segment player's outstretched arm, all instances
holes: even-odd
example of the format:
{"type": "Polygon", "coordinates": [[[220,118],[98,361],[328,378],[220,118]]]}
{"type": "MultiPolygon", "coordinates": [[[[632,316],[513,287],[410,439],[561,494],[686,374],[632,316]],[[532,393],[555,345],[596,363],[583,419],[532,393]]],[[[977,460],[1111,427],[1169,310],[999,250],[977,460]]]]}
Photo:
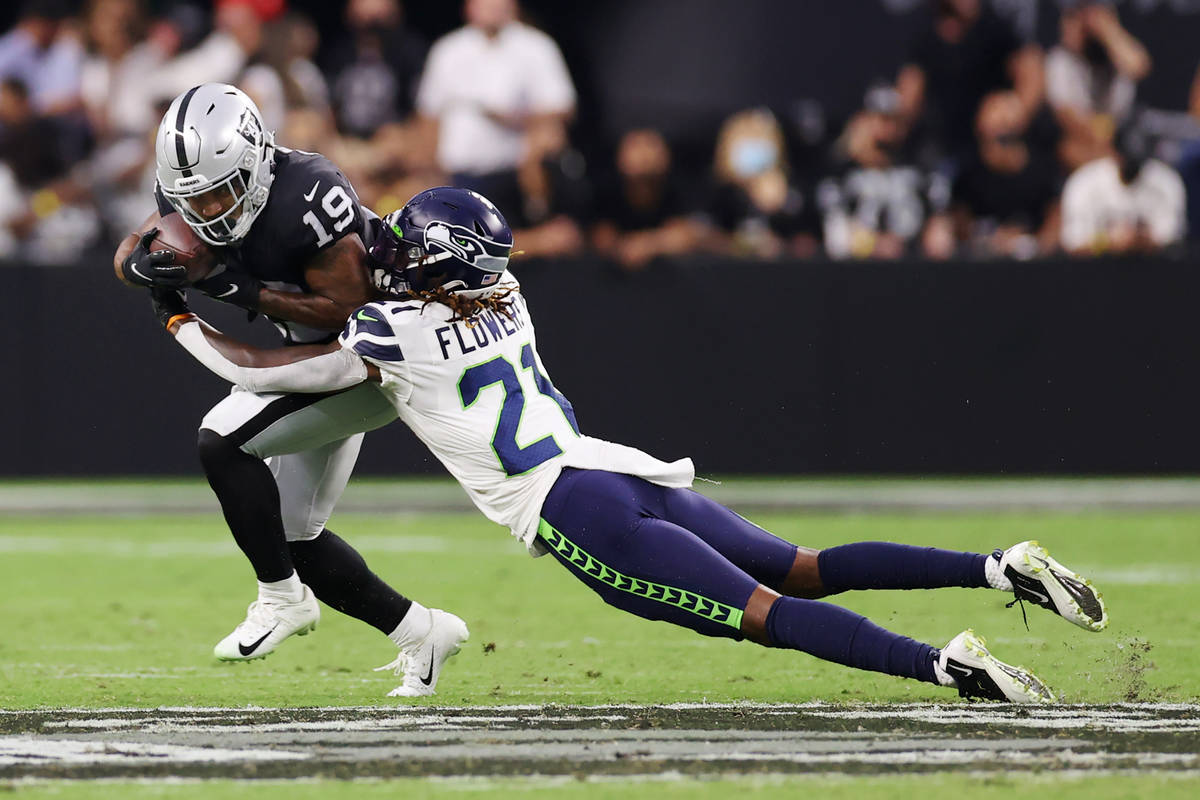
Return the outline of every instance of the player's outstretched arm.
{"type": "Polygon", "coordinates": [[[336,343],[268,349],[259,348],[230,337],[204,322],[188,308],[182,292],[174,290],[153,290],[152,295],[154,310],[160,322],[193,357],[220,377],[249,391],[260,392],[322,392],[346,389],[367,380],[380,381],[378,368],[363,361],[358,355],[336,343]]]}

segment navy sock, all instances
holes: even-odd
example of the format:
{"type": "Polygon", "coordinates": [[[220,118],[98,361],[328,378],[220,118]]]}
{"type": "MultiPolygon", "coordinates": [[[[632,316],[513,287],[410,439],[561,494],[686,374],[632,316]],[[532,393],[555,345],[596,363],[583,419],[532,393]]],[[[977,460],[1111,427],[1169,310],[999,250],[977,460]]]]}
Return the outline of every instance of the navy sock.
{"type": "Polygon", "coordinates": [[[767,616],[766,629],[771,642],[775,646],[803,651],[819,658],[852,667],[916,679],[937,684],[933,663],[938,651],[931,646],[892,632],[849,610],[825,602],[781,596],[773,605],[767,616]]]}
{"type": "Polygon", "coordinates": [[[985,572],[987,555],[883,542],[860,542],[823,549],[818,556],[818,567],[822,584],[833,592],[855,589],[908,589],[952,587],[986,588],[988,584],[985,572]]]}

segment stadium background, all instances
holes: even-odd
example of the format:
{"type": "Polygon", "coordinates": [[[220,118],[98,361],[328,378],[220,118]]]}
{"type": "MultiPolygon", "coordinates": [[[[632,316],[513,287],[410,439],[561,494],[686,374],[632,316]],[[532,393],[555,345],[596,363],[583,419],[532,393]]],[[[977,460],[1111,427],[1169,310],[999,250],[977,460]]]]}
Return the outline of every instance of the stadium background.
{"type": "MultiPolygon", "coordinates": [[[[385,698],[394,676],[369,670],[395,656],[394,646],[345,615],[324,613],[319,631],[249,665],[213,661],[209,648],[242,613],[253,578],[195,461],[195,424],[227,388],[184,355],[151,319],[145,297],[112,279],[112,225],[95,239],[70,228],[56,241],[70,256],[54,259],[35,246],[0,261],[0,610],[0,793],[19,798],[313,798],[507,796],[697,798],[752,794],[867,799],[954,794],[984,800],[1051,794],[1057,799],[1192,798],[1200,775],[1200,620],[1194,613],[1200,576],[1200,443],[1195,422],[1198,272],[1186,241],[1129,255],[1002,257],[963,247],[951,257],[926,258],[915,244],[884,258],[834,258],[822,248],[748,254],[729,230],[687,255],[654,258],[635,268],[586,241],[553,258],[529,252],[515,263],[539,325],[539,351],[588,431],[671,458],[691,454],[705,479],[696,488],[789,540],[818,548],[881,539],[977,552],[1037,538],[1104,590],[1113,625],[1097,637],[1036,609],[1008,608],[1002,592],[847,592],[836,602],[916,639],[939,643],[968,626],[987,635],[998,656],[1038,671],[1064,702],[1038,710],[963,701],[941,688],[858,671],[779,649],[705,640],[688,631],[618,613],[487,521],[402,425],[372,432],[333,523],[381,575],[409,595],[462,615],[473,633],[430,698],[402,704],[385,698]]],[[[615,138],[637,125],[662,131],[681,170],[702,185],[713,175],[714,143],[730,114],[766,105],[783,128],[795,180],[811,192],[844,130],[896,75],[930,22],[928,0],[611,0],[594,3],[524,0],[524,13],[561,48],[579,97],[568,140],[597,182],[611,177],[615,138]]],[[[1200,0],[1121,0],[1121,23],[1152,55],[1153,71],[1138,84],[1136,122],[1169,164],[1198,149],[1200,0]]],[[[1003,25],[1049,49],[1057,40],[1058,0],[986,0],[1003,25]]],[[[0,190],[0,223],[60,178],[29,168],[44,139],[13,150],[0,122],[0,166],[26,169],[21,192],[0,190]]],[[[459,0],[404,0],[407,25],[429,43],[462,24],[459,0]]],[[[343,2],[288,0],[288,8],[311,18],[324,46],[344,33],[343,2]]],[[[237,310],[199,297],[193,304],[218,325],[271,344],[273,331],[237,310]]],[[[362,173],[344,136],[314,146],[362,173]]],[[[355,176],[355,187],[386,211],[386,191],[355,176]]],[[[0,3],[1,37],[27,4],[0,3]]],[[[145,2],[151,22],[187,3],[145,2]]],[[[12,112],[12,93],[0,82],[0,120],[12,112]]],[[[120,204],[98,192],[100,217],[120,204]]]]}
{"type": "MultiPolygon", "coordinates": [[[[1085,260],[1071,258],[923,260],[917,253],[886,261],[742,257],[705,253],[655,260],[641,272],[622,271],[609,258],[586,251],[552,259],[530,258],[517,266],[544,334],[539,347],[589,432],[643,447],[665,457],[693,455],[704,473],[1156,473],[1200,470],[1200,435],[1194,419],[1195,359],[1200,347],[1194,308],[1198,280],[1187,245],[1156,253],[1085,260]]],[[[915,0],[845,0],[832,15],[824,3],[702,0],[573,4],[526,0],[524,17],[549,33],[563,52],[579,97],[570,137],[594,173],[603,171],[620,132],[651,125],[668,137],[678,163],[698,174],[707,171],[721,120],[742,109],[767,105],[786,127],[796,169],[803,169],[805,148],[829,146],[871,86],[894,79],[914,40],[929,24],[929,5],[915,0]],[[804,138],[816,112],[821,124],[818,145],[804,138]]],[[[0,331],[10,345],[1,357],[9,388],[0,397],[6,430],[0,472],[8,475],[195,474],[193,428],[224,389],[155,331],[141,294],[118,286],[109,273],[109,242],[81,249],[72,263],[37,264],[11,259],[1,267],[0,331]]],[[[1159,154],[1168,159],[1187,144],[1189,91],[1200,55],[1200,2],[1118,3],[1122,22],[1154,57],[1153,73],[1138,85],[1139,115],[1158,135],[1159,154]]],[[[418,442],[398,425],[367,437],[359,474],[439,472],[418,442]]],[[[1011,0],[990,7],[1019,33],[1048,47],[1056,41],[1059,3],[1011,0]]],[[[459,3],[409,3],[404,7],[406,24],[430,43],[462,23],[459,3]]],[[[342,27],[342,5],[295,0],[288,7],[311,17],[325,40],[342,27]]],[[[244,329],[240,314],[200,302],[226,328],[244,329]]],[[[19,3],[0,10],[0,27],[17,19],[19,3]]],[[[266,343],[272,337],[261,321],[247,330],[266,343]]]]}

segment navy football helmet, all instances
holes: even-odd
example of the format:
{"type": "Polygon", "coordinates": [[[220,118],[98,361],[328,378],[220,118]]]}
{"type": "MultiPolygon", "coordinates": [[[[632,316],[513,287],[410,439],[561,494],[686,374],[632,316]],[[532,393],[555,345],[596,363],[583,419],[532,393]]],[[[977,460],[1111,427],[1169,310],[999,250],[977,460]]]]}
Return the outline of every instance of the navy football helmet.
{"type": "Polygon", "coordinates": [[[512,230],[494,204],[476,192],[452,187],[436,187],[419,193],[401,208],[388,214],[383,220],[383,229],[368,251],[376,267],[376,283],[382,290],[394,293],[406,290],[417,292],[439,288],[470,297],[481,297],[495,289],[506,269],[513,244],[512,230]]]}

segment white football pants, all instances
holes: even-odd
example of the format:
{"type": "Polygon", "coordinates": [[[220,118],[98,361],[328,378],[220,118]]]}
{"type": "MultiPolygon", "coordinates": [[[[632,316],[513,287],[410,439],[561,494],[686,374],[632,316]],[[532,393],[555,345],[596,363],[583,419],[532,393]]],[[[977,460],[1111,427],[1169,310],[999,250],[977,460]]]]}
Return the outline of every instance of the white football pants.
{"type": "Polygon", "coordinates": [[[351,476],[365,432],[384,426],[397,418],[397,411],[375,384],[364,383],[346,390],[321,394],[260,394],[236,389],[207,413],[199,426],[233,440],[244,452],[264,459],[273,472],[279,488],[283,526],[288,541],[310,540],[322,532],[351,476]]]}

